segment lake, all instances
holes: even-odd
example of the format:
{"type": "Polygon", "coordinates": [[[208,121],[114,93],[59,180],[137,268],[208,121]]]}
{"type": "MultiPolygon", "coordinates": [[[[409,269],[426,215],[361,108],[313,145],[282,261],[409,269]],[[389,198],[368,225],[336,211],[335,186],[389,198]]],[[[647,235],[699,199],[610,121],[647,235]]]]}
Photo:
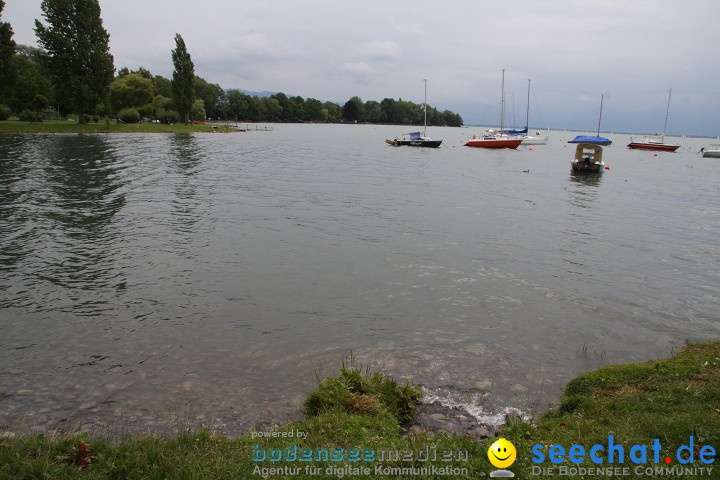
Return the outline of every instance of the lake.
{"type": "Polygon", "coordinates": [[[313,388],[317,377],[336,372],[343,359],[422,385],[428,400],[462,408],[482,421],[496,424],[510,407],[532,415],[557,403],[568,379],[604,364],[652,359],[669,355],[686,342],[720,337],[720,161],[696,155],[708,139],[672,138],[683,146],[676,154],[627,150],[628,135],[606,135],[616,142],[603,153],[609,170],[597,177],[570,174],[574,132],[551,131],[548,145],[495,151],[461,146],[478,128],[432,128],[428,134],[445,139],[439,150],[387,146],[383,140],[407,131],[407,127],[351,125],[276,125],[274,130],[231,134],[1,135],[0,144],[0,425],[8,430],[95,429],[160,432],[204,425],[235,436],[252,427],[298,418],[303,396],[313,388]]]}

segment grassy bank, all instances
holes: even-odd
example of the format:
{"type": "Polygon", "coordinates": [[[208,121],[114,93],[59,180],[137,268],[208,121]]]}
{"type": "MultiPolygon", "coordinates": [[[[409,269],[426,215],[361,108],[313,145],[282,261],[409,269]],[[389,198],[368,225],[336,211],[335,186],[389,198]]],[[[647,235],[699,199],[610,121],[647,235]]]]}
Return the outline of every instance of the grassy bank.
{"type": "Polygon", "coordinates": [[[127,124],[118,124],[111,121],[108,125],[102,120],[97,123],[80,124],[73,121],[45,121],[41,123],[24,122],[15,120],[0,121],[0,133],[132,133],[136,132],[147,133],[178,133],[224,131],[237,131],[223,126],[213,129],[211,125],[194,125],[176,124],[172,125],[149,123],[127,124]]]}
{"type": "MultiPolygon", "coordinates": [[[[105,439],[80,437],[62,438],[5,438],[0,441],[0,478],[7,478],[125,478],[272,478],[276,479],[385,478],[485,478],[494,468],[487,459],[487,450],[494,438],[480,443],[471,438],[429,434],[403,435],[401,427],[412,417],[419,394],[413,386],[399,385],[388,377],[344,366],[339,376],[324,379],[308,397],[303,408],[307,420],[282,427],[273,437],[259,437],[257,431],[235,441],[206,432],[169,438],[141,437],[124,439],[111,443],[105,439]],[[442,461],[443,448],[451,452],[451,461],[442,461]],[[299,461],[299,457],[310,452],[313,461],[299,461]],[[331,456],[343,454],[343,461],[333,461],[331,456]],[[414,472],[395,470],[416,467],[414,472]]],[[[613,435],[614,443],[624,445],[624,461],[630,475],[568,475],[561,478],[720,478],[720,467],[709,475],[657,475],[637,474],[630,455],[631,445],[648,445],[648,462],[643,468],[670,468],[679,466],[675,452],[693,436],[694,467],[700,466],[699,457],[708,445],[720,450],[720,342],[687,346],[671,358],[644,363],[606,367],[571,380],[559,407],[533,422],[508,424],[501,434],[517,447],[517,459],[510,469],[520,478],[544,478],[532,472],[533,446],[540,445],[546,458],[541,467],[607,467],[608,435],[613,435]],[[596,444],[602,445],[606,463],[598,466],[588,458],[578,466],[568,460],[567,451],[575,443],[587,449],[596,444]],[[548,458],[550,444],[564,447],[566,461],[556,466],[548,458]],[[654,464],[651,445],[658,438],[660,463],[654,464]]]]}

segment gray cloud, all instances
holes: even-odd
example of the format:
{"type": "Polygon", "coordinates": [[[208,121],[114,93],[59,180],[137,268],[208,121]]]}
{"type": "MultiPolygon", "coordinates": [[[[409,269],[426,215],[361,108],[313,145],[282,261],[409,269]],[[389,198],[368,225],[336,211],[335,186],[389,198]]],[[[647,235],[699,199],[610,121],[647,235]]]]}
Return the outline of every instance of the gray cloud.
{"type": "MultiPolygon", "coordinates": [[[[444,2],[426,0],[364,1],[349,8],[347,3],[333,0],[294,1],[286,0],[216,0],[208,4],[185,0],[100,0],[104,23],[111,36],[111,49],[118,67],[144,67],[168,77],[172,72],[170,57],[175,32],[182,33],[195,62],[197,73],[215,84],[252,90],[273,90],[342,103],[355,94],[366,100],[388,97],[422,101],[422,78],[428,78],[430,104],[457,111],[470,123],[490,123],[498,121],[500,70],[506,68],[506,93],[515,95],[517,110],[523,110],[527,78],[533,81],[532,119],[556,128],[593,128],[601,92],[613,92],[606,102],[604,127],[610,130],[649,131],[657,109],[663,111],[667,88],[674,88],[669,129],[675,133],[720,135],[720,66],[710,53],[720,41],[720,33],[713,23],[720,15],[720,4],[714,0],[697,0],[680,4],[673,0],[608,0],[593,3],[567,0],[544,2],[521,0],[512,2],[493,0],[479,2],[467,0],[444,2]]],[[[18,43],[35,44],[32,19],[40,17],[40,0],[9,0],[3,18],[12,23],[18,43]]]]}

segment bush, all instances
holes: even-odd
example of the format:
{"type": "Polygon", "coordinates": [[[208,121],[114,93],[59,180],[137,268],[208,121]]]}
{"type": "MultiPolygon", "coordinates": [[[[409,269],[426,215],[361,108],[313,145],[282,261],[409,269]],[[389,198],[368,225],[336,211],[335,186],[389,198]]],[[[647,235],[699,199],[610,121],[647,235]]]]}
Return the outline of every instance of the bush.
{"type": "Polygon", "coordinates": [[[372,374],[368,371],[363,372],[359,369],[343,365],[339,376],[324,378],[312,393],[307,396],[303,407],[304,413],[308,416],[316,416],[334,410],[338,410],[352,414],[376,415],[382,412],[389,414],[402,424],[411,420],[422,395],[418,389],[411,385],[400,385],[391,378],[380,372],[372,374]]]}
{"type": "Polygon", "coordinates": [[[7,120],[12,114],[12,112],[10,108],[5,105],[0,104],[0,120],[7,120]]]}
{"type": "Polygon", "coordinates": [[[143,118],[150,118],[153,116],[154,110],[153,105],[151,104],[147,104],[137,108],[138,111],[143,118]]]}
{"type": "Polygon", "coordinates": [[[204,101],[200,99],[194,101],[194,103],[191,109],[191,116],[193,121],[200,122],[206,122],[206,111],[204,107],[204,101]]]}
{"type": "Polygon", "coordinates": [[[133,108],[127,108],[120,111],[118,115],[120,119],[125,123],[130,123],[128,124],[136,123],[140,122],[141,117],[137,109],[133,108]]]}
{"type": "Polygon", "coordinates": [[[19,120],[22,121],[29,122],[38,123],[42,122],[42,115],[38,112],[33,112],[26,108],[21,111],[18,116],[19,120]]]}
{"type": "Polygon", "coordinates": [[[172,124],[180,122],[180,116],[177,111],[171,110],[159,109],[156,113],[156,119],[160,121],[161,123],[166,124],[172,124]]]}
{"type": "Polygon", "coordinates": [[[36,111],[40,111],[48,107],[49,103],[47,97],[41,94],[36,94],[31,103],[32,108],[36,111]]]}
{"type": "Polygon", "coordinates": [[[99,116],[97,115],[92,115],[91,117],[91,121],[94,123],[98,123],[99,121],[99,116]]]}

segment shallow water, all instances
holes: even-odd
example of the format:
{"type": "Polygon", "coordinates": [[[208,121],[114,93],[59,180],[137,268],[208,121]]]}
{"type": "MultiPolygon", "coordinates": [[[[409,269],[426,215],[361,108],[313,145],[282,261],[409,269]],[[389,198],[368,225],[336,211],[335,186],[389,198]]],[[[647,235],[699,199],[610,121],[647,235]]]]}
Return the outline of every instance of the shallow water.
{"type": "Polygon", "coordinates": [[[107,428],[162,431],[184,425],[208,425],[235,435],[255,425],[297,418],[302,396],[312,388],[316,375],[333,372],[351,352],[357,362],[423,385],[430,399],[461,406],[480,419],[497,423],[508,406],[528,412],[556,403],[568,379],[598,365],[663,357],[687,340],[716,339],[720,331],[720,162],[695,155],[709,140],[676,138],[684,147],[675,154],[626,150],[627,136],[615,135],[603,158],[611,168],[599,177],[571,175],[569,165],[574,149],[565,143],[575,133],[551,131],[549,145],[499,151],[462,147],[463,140],[478,129],[434,129],[430,135],[446,138],[442,149],[393,148],[383,141],[404,131],[401,126],[277,125],[274,132],[180,135],[0,135],[0,423],[5,428],[107,428]]]}

